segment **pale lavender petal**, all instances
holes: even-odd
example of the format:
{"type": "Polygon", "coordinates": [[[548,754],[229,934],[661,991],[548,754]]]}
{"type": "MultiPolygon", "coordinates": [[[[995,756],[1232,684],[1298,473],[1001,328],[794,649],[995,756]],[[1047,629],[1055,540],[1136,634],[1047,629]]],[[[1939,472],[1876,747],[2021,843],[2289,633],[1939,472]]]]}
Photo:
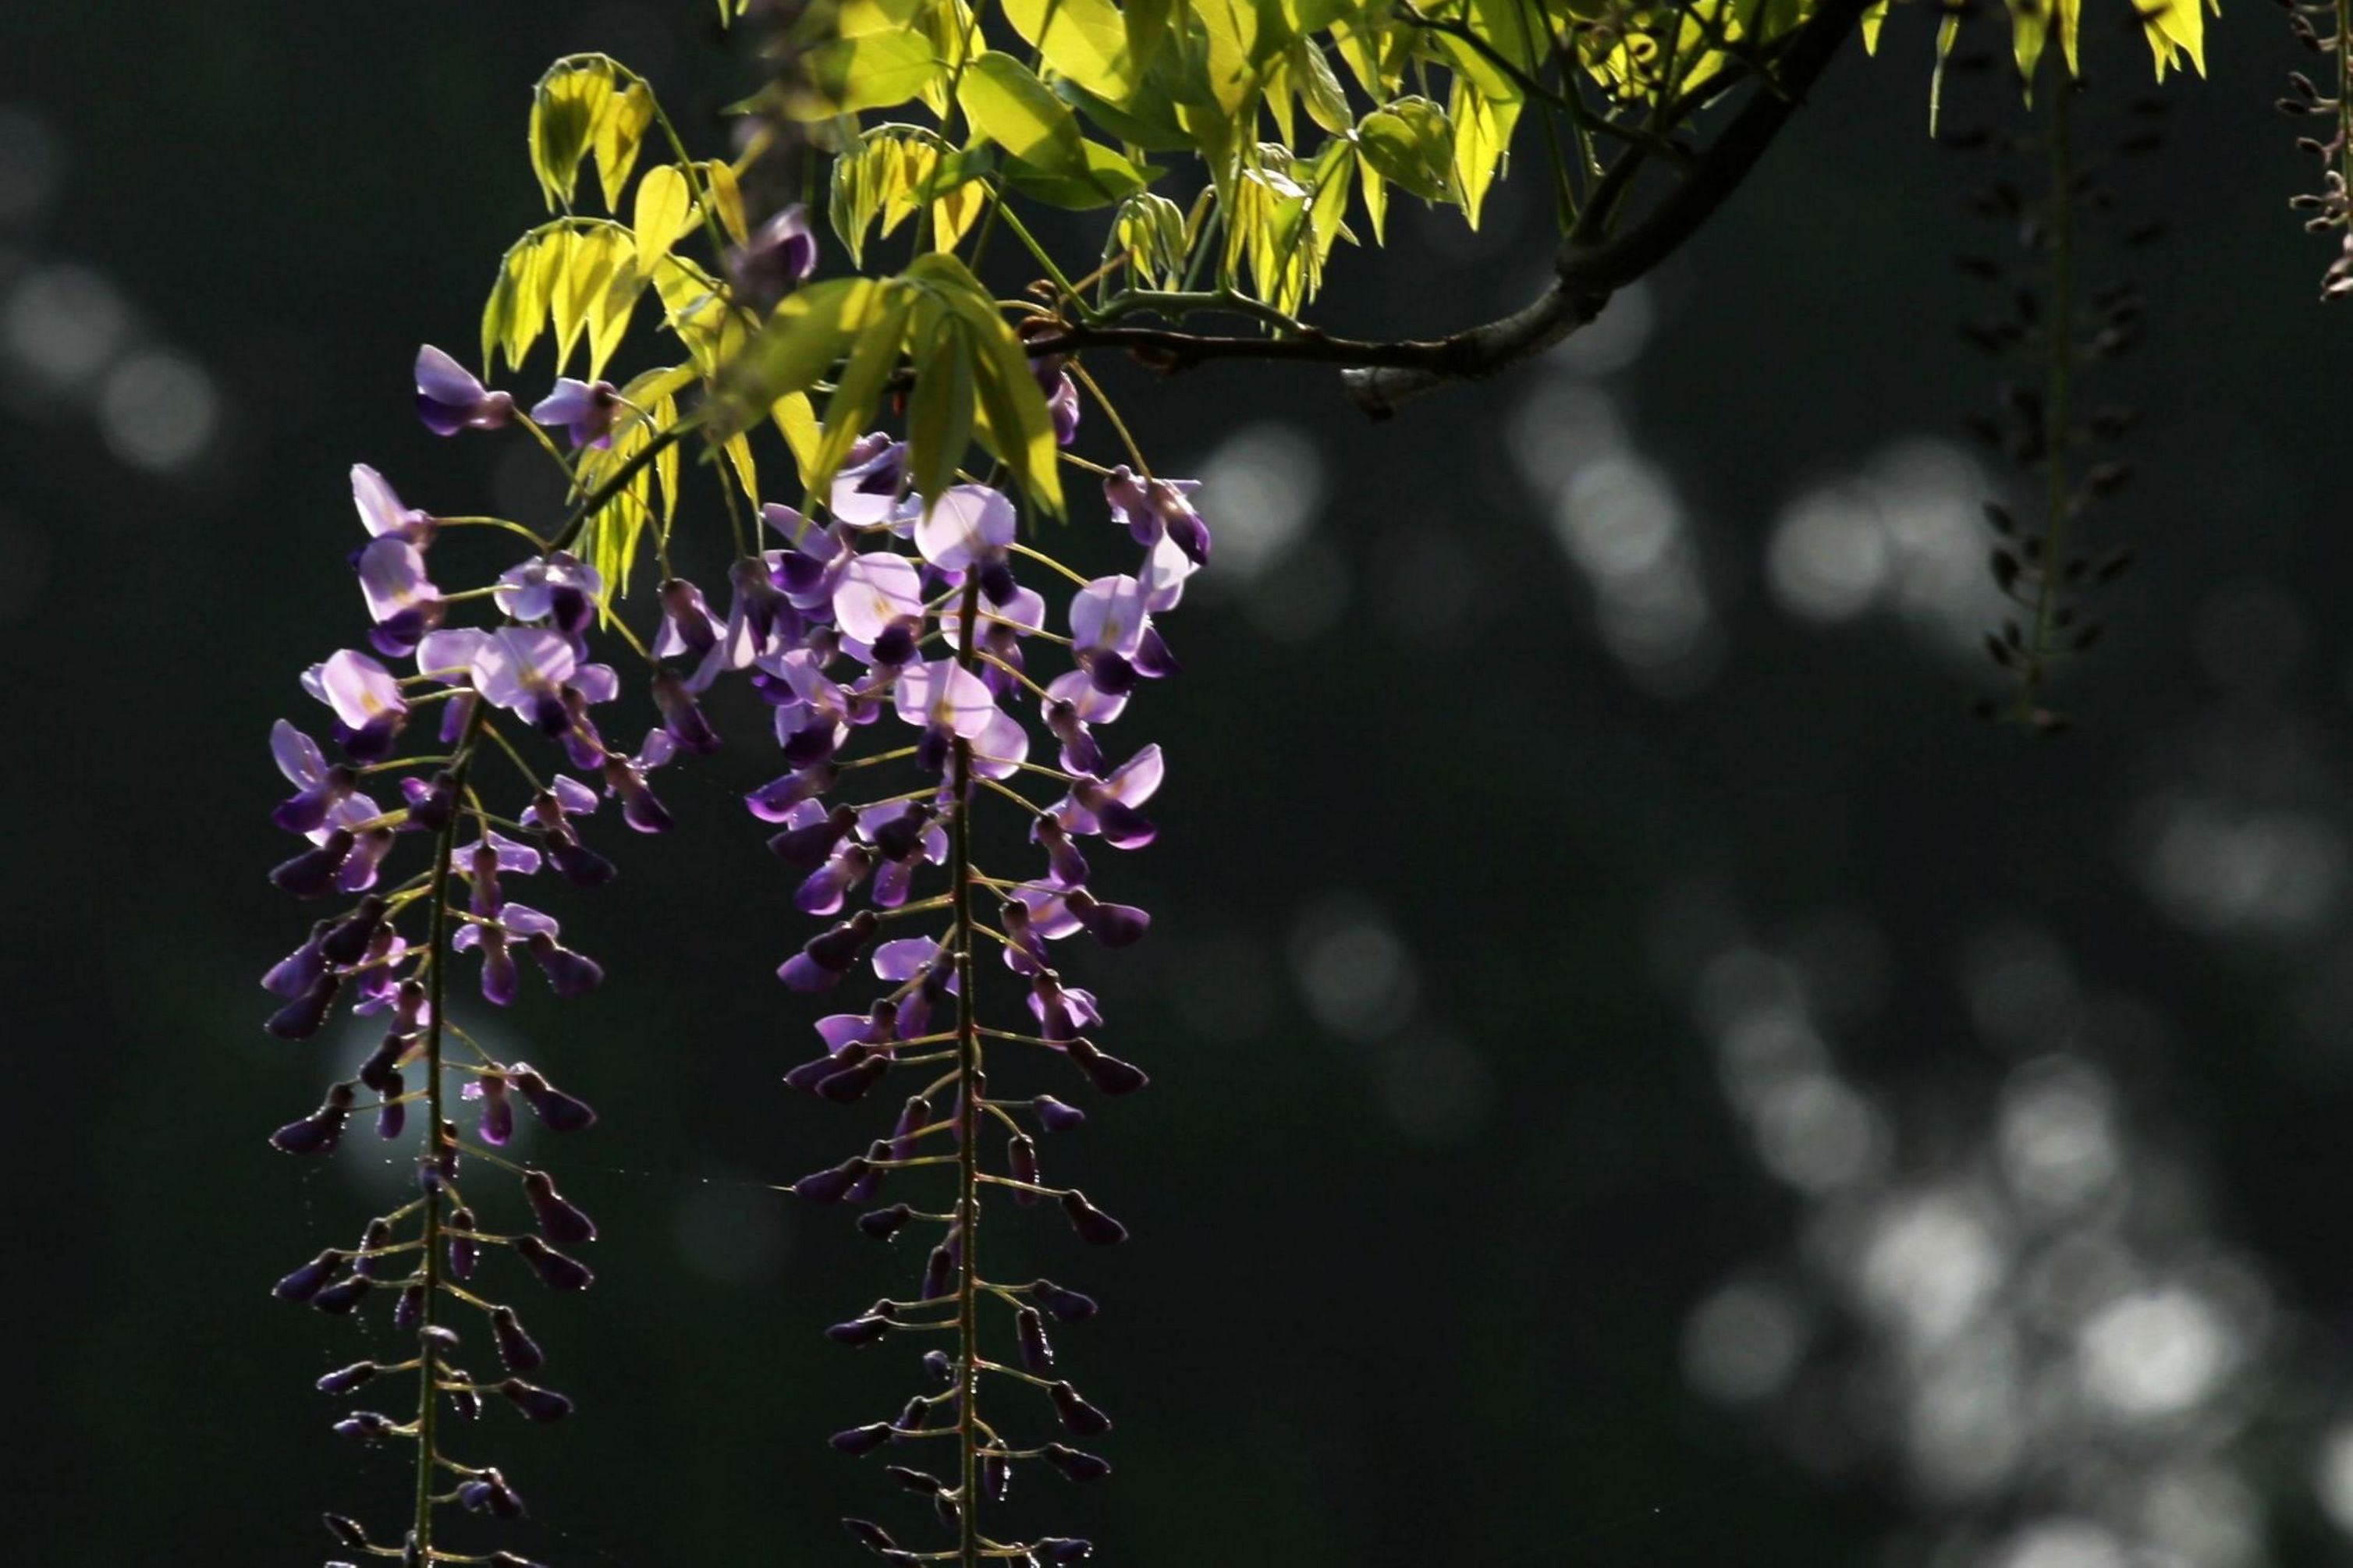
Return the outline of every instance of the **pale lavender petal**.
{"type": "Polygon", "coordinates": [[[943,570],[961,571],[976,562],[998,557],[1015,538],[1018,522],[1011,501],[996,490],[980,485],[955,485],[935,498],[915,529],[915,542],[924,559],[943,570]]]}
{"type": "Polygon", "coordinates": [[[1143,634],[1145,614],[1143,587],[1134,577],[1120,574],[1096,578],[1074,595],[1069,612],[1072,636],[1080,650],[1108,652],[1125,658],[1133,656],[1143,634]]]}
{"type": "Polygon", "coordinates": [[[834,617],[845,634],[871,646],[900,617],[919,616],[922,609],[920,573],[914,564],[905,558],[884,551],[857,555],[847,563],[833,595],[834,617]]]}

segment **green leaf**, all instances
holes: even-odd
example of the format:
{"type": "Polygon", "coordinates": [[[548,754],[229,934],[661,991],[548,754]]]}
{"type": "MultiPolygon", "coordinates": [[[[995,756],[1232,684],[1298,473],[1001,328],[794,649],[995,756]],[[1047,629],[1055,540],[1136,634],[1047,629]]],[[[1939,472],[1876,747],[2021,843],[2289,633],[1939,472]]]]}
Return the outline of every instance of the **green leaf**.
{"type": "Polygon", "coordinates": [[[945,68],[928,36],[918,30],[876,32],[834,39],[813,47],[802,58],[805,81],[787,95],[782,108],[791,119],[812,123],[867,109],[889,107],[920,95],[942,76],[945,68]]]}
{"type": "Polygon", "coordinates": [[[1147,82],[1122,104],[1113,104],[1089,92],[1067,79],[1059,79],[1051,84],[1054,93],[1121,142],[1151,151],[1196,152],[1196,141],[1178,121],[1175,104],[1158,82],[1147,82]]]}
{"type": "Polygon", "coordinates": [[[811,489],[824,494],[854,442],[871,423],[891,375],[899,363],[907,321],[915,302],[912,295],[893,279],[883,284],[882,303],[858,331],[824,415],[824,437],[812,463],[811,489]]]}
{"type": "Polygon", "coordinates": [[[1132,54],[1125,20],[1110,0],[1004,0],[1003,14],[1023,38],[1037,47],[1050,69],[1104,99],[1124,100],[1136,84],[1128,63],[1132,54]]]}
{"type": "Polygon", "coordinates": [[[954,481],[955,474],[972,438],[976,415],[976,392],[969,336],[962,319],[927,297],[918,313],[909,346],[916,374],[907,410],[910,484],[929,504],[954,481]]]}
{"type": "Polygon", "coordinates": [[[528,134],[533,165],[550,208],[569,208],[581,163],[589,152],[598,121],[615,92],[611,63],[602,57],[581,57],[559,62],[535,86],[528,134]]]}
{"type": "Polygon", "coordinates": [[[665,164],[649,169],[638,185],[632,215],[638,269],[649,273],[693,223],[693,190],[684,172],[677,166],[665,164]]]}
{"type": "Polygon", "coordinates": [[[952,256],[937,253],[918,258],[904,274],[907,280],[933,289],[963,321],[968,333],[978,408],[976,430],[984,444],[1011,469],[1034,504],[1055,516],[1063,510],[1058,446],[1043,394],[1029,368],[1028,351],[1003,318],[987,290],[961,261],[952,256]]]}
{"type": "Polygon", "coordinates": [[[616,92],[596,121],[591,142],[607,211],[617,215],[621,209],[622,196],[639,153],[644,133],[652,121],[655,105],[652,92],[642,81],[631,80],[616,92]]]}
{"type": "Polygon", "coordinates": [[[806,390],[843,355],[880,312],[890,286],[886,281],[862,278],[843,278],[813,284],[796,291],[777,307],[755,338],[728,364],[720,392],[719,419],[723,429],[743,429],[763,417],[786,395],[806,390]]]}
{"type": "Polygon", "coordinates": [[[1008,156],[1001,170],[1008,184],[1035,200],[1071,210],[1085,210],[1111,205],[1146,187],[1161,172],[1149,166],[1139,167],[1111,150],[1091,141],[1081,143],[1085,173],[1073,176],[1041,169],[1018,157],[1008,156]]]}
{"type": "Polygon", "coordinates": [[[564,257],[567,236],[562,225],[550,225],[526,234],[512,246],[501,261],[499,276],[486,305],[481,328],[484,371],[494,370],[493,353],[503,347],[510,368],[519,368],[528,352],[547,324],[554,271],[564,257]]]}
{"type": "Polygon", "coordinates": [[[1430,201],[1445,201],[1451,197],[1452,128],[1445,113],[1427,99],[1409,96],[1365,116],[1356,133],[1367,163],[1386,179],[1430,201]]]}
{"type": "Polygon", "coordinates": [[[1081,131],[1070,110],[1018,60],[997,50],[976,56],[967,66],[957,92],[958,102],[979,134],[994,142],[1022,163],[1050,174],[1085,179],[1090,168],[1081,131]]]}

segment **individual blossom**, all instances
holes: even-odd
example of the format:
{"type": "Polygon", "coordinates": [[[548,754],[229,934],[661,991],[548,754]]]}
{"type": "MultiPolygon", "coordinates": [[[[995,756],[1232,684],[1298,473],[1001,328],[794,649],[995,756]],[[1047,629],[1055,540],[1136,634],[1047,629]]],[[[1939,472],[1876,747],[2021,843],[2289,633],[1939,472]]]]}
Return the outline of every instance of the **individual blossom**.
{"type": "Polygon", "coordinates": [[[510,394],[490,390],[448,353],[429,344],[419,347],[415,363],[416,407],[421,421],[437,435],[450,436],[465,428],[493,429],[510,423],[515,410],[510,394]]]}
{"type": "Polygon", "coordinates": [[[572,721],[565,695],[585,670],[603,668],[581,665],[570,641],[551,629],[509,626],[485,635],[474,648],[469,672],[475,689],[491,705],[512,712],[546,732],[562,732],[572,721]]]}
{"type": "Polygon", "coordinates": [[[978,572],[981,589],[992,604],[1002,605],[1019,591],[1008,563],[1008,551],[1017,535],[1018,521],[1013,503],[1000,492],[983,486],[959,484],[937,495],[915,525],[914,539],[919,552],[927,563],[945,573],[978,572]]]}
{"type": "Polygon", "coordinates": [[[1198,491],[1198,481],[1140,479],[1124,464],[1116,467],[1103,487],[1113,521],[1127,528],[1137,543],[1149,547],[1164,536],[1172,539],[1182,552],[1198,565],[1208,563],[1212,541],[1206,522],[1190,503],[1190,497],[1198,491]]]}
{"type": "Polygon", "coordinates": [[[438,625],[444,611],[441,596],[427,575],[423,552],[407,536],[386,532],[373,539],[353,555],[353,567],[373,623],[369,640],[386,657],[400,658],[412,652],[423,637],[438,625]]]}
{"type": "Polygon", "coordinates": [[[622,405],[617,389],[607,381],[584,382],[573,377],[559,377],[550,394],[531,409],[531,419],[543,426],[565,426],[573,448],[610,447],[612,423],[622,405]]]}
{"type": "Polygon", "coordinates": [[[378,660],[353,650],[341,650],[303,674],[303,686],[311,695],[330,706],[337,721],[339,737],[348,755],[363,763],[379,762],[390,754],[392,744],[407,720],[407,706],[396,681],[378,660]]]}
{"type": "Polygon", "coordinates": [[[878,551],[854,555],[843,571],[832,599],[835,618],[842,633],[878,665],[902,664],[912,656],[923,613],[920,573],[913,562],[898,554],[878,551]]]}
{"type": "Polygon", "coordinates": [[[814,274],[818,258],[817,244],[803,205],[793,203],[766,221],[745,244],[731,251],[727,258],[730,277],[740,302],[758,310],[766,310],[814,274]]]}
{"type": "Polygon", "coordinates": [[[420,510],[406,507],[387,481],[375,468],[365,464],[353,464],[350,474],[354,505],[364,528],[372,537],[397,536],[422,549],[430,544],[438,527],[434,518],[420,510]]]}
{"type": "Polygon", "coordinates": [[[836,518],[854,528],[886,528],[902,532],[922,511],[921,498],[905,491],[906,446],[884,434],[873,433],[860,437],[852,445],[830,488],[827,503],[836,518]]]}
{"type": "Polygon", "coordinates": [[[501,611],[519,622],[549,624],[577,644],[594,620],[596,603],[604,593],[601,574],[569,552],[559,551],[543,557],[533,557],[501,574],[493,588],[492,600],[501,611]]]}

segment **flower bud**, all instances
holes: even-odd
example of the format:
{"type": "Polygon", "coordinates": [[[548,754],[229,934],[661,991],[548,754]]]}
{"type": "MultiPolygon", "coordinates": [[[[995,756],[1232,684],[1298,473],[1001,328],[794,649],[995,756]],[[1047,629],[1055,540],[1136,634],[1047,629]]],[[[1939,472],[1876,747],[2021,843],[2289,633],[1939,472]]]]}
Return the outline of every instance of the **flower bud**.
{"type": "Polygon", "coordinates": [[[1103,1459],[1056,1442],[1046,1445],[1040,1455],[1069,1480],[1085,1482],[1103,1479],[1111,1473],[1111,1466],[1103,1459]]]}
{"type": "Polygon", "coordinates": [[[480,1243],[473,1236],[477,1226],[477,1216],[470,1207],[459,1207],[450,1212],[447,1223],[448,1231],[448,1272],[453,1279],[462,1281],[471,1278],[479,1262],[480,1243]]]}
{"type": "Polygon", "coordinates": [[[1098,1303],[1092,1298],[1040,1277],[1030,1285],[1030,1294],[1045,1310],[1064,1323],[1080,1322],[1094,1317],[1099,1310],[1098,1303]]]}
{"type": "Polygon", "coordinates": [[[270,1293],[278,1299],[296,1302],[308,1302],[316,1297],[332,1276],[345,1261],[345,1254],[331,1247],[277,1281],[270,1293]]]}
{"type": "Polygon", "coordinates": [[[912,1217],[913,1212],[908,1205],[901,1203],[863,1214],[858,1221],[860,1229],[870,1237],[883,1241],[892,1240],[912,1217]]]}
{"type": "Polygon", "coordinates": [[[355,1521],[346,1516],[332,1513],[322,1514],[322,1521],[329,1531],[342,1544],[364,1551],[371,1544],[364,1528],[355,1521]]]}
{"type": "MultiPolygon", "coordinates": [[[[1039,1181],[1040,1175],[1034,1142],[1025,1134],[1017,1133],[1008,1139],[1007,1151],[1009,1173],[1014,1180],[1035,1186],[1039,1181]]],[[[1024,1206],[1034,1204],[1039,1194],[1016,1187],[1011,1193],[1014,1202],[1024,1206]]]]}
{"type": "Polygon", "coordinates": [[[337,1396],[348,1394],[373,1379],[381,1369],[374,1361],[361,1361],[323,1375],[317,1380],[316,1386],[320,1392],[337,1396]]]}
{"type": "Polygon", "coordinates": [[[560,1393],[527,1383],[517,1377],[508,1377],[498,1385],[498,1391],[528,1418],[540,1424],[559,1420],[569,1415],[574,1407],[572,1400],[560,1393]]]}
{"type": "Polygon", "coordinates": [[[338,827],[318,845],[280,864],[269,872],[269,879],[282,891],[299,899],[318,898],[332,890],[343,865],[356,843],[353,832],[338,827]]]}
{"type": "Polygon", "coordinates": [[[393,1232],[391,1223],[380,1217],[369,1221],[365,1226],[353,1265],[354,1271],[374,1279],[384,1279],[394,1271],[396,1259],[383,1253],[392,1243],[393,1232]]]}
{"type": "Polygon", "coordinates": [[[870,1452],[886,1443],[892,1436],[893,1428],[891,1423],[877,1422],[835,1433],[829,1440],[831,1447],[844,1454],[858,1456],[870,1452]]]}
{"type": "Polygon", "coordinates": [[[532,952],[556,996],[568,999],[579,997],[598,987],[604,977],[603,968],[589,957],[558,944],[549,932],[535,932],[527,940],[532,952]]]}
{"type": "Polygon", "coordinates": [[[1078,1538],[1042,1538],[1031,1546],[1032,1554],[1047,1568],[1067,1568],[1084,1560],[1092,1552],[1092,1542],[1078,1538]]]}
{"type": "Polygon", "coordinates": [[[332,1429],[337,1435],[374,1443],[392,1435],[397,1425],[389,1417],[375,1412],[357,1411],[333,1424],[332,1429]]]}
{"type": "Polygon", "coordinates": [[[597,1118],[594,1110],[584,1101],[551,1086],[543,1076],[525,1064],[517,1062],[508,1076],[516,1090],[523,1096],[543,1125],[554,1132],[583,1131],[594,1125],[597,1118]]]}
{"type": "Polygon", "coordinates": [[[321,1154],[335,1148],[353,1101],[353,1087],[345,1082],[332,1085],[321,1107],[308,1117],[281,1127],[270,1135],[269,1142],[281,1152],[301,1155],[321,1154]]]}
{"type": "Polygon", "coordinates": [[[353,1274],[315,1291],[311,1299],[311,1304],[319,1310],[333,1316],[346,1315],[353,1311],[370,1289],[371,1281],[363,1275],[353,1274]]]}
{"type": "Polygon", "coordinates": [[[793,1183],[790,1190],[797,1195],[818,1203],[833,1203],[841,1201],[852,1184],[867,1172],[869,1163],[863,1155],[851,1157],[837,1165],[805,1176],[793,1183]]]}
{"type": "Polygon", "coordinates": [[[522,1327],[516,1313],[507,1306],[496,1306],[490,1314],[494,1343],[502,1364],[512,1373],[527,1373],[536,1370],[544,1363],[544,1353],[522,1327]]]}
{"type": "Polygon", "coordinates": [[[391,1322],[396,1331],[406,1332],[415,1329],[422,1322],[427,1292],[422,1282],[407,1284],[396,1299],[391,1322]]]}
{"type": "Polygon", "coordinates": [[[586,1289],[594,1281],[593,1272],[583,1264],[549,1247],[538,1237],[527,1234],[515,1237],[512,1246],[514,1251],[548,1289],[559,1291],[576,1291],[586,1289]]]}
{"type": "Polygon", "coordinates": [[[1066,1215],[1082,1239],[1092,1245],[1112,1245],[1126,1240],[1128,1232],[1118,1221],[1096,1208],[1079,1191],[1071,1190],[1061,1194],[1060,1201],[1066,1215]]]}
{"type": "Polygon", "coordinates": [[[1109,1417],[1081,1396],[1070,1383],[1065,1381],[1054,1384],[1049,1391],[1060,1418],[1066,1428],[1077,1435],[1089,1436],[1097,1436],[1108,1431],[1112,1425],[1109,1417]]]}
{"type": "Polygon", "coordinates": [[[1017,1339],[1020,1359],[1025,1369],[1037,1375],[1044,1375],[1053,1364],[1054,1353],[1043,1328],[1043,1320],[1036,1309],[1025,1306],[1018,1310],[1016,1320],[1017,1339]]]}
{"type": "Polygon", "coordinates": [[[884,1474],[895,1483],[911,1491],[925,1495],[935,1495],[945,1489],[944,1482],[930,1474],[903,1466],[893,1465],[885,1468],[884,1474]]]}
{"type": "Polygon", "coordinates": [[[898,1549],[894,1539],[881,1527],[870,1521],[855,1519],[845,1519],[842,1523],[859,1542],[878,1552],[895,1552],[898,1549]]]}
{"type": "Polygon", "coordinates": [[[926,1352],[922,1359],[922,1364],[926,1373],[943,1385],[953,1384],[955,1379],[955,1366],[953,1359],[945,1351],[934,1349],[926,1352]]]}
{"type": "Polygon", "coordinates": [[[888,1333],[892,1325],[887,1318],[871,1312],[858,1318],[829,1326],[826,1331],[827,1335],[837,1342],[853,1346],[862,1346],[877,1342],[888,1333]]]}
{"type": "Polygon", "coordinates": [[[566,1245],[576,1245],[595,1241],[597,1229],[586,1213],[560,1195],[547,1173],[537,1170],[526,1170],[522,1178],[526,1197],[535,1215],[542,1234],[549,1240],[566,1245]]]}
{"type": "Polygon", "coordinates": [[[1133,1092],[1149,1085],[1149,1076],[1131,1064],[1101,1052],[1091,1041],[1083,1037],[1070,1039],[1065,1047],[1066,1053],[1100,1092],[1114,1097],[1133,1092]]]}
{"type": "Polygon", "coordinates": [[[1050,1095],[1041,1095],[1032,1100],[1031,1108],[1043,1130],[1052,1133],[1071,1131],[1083,1124],[1086,1120],[1085,1112],[1050,1095]]]}

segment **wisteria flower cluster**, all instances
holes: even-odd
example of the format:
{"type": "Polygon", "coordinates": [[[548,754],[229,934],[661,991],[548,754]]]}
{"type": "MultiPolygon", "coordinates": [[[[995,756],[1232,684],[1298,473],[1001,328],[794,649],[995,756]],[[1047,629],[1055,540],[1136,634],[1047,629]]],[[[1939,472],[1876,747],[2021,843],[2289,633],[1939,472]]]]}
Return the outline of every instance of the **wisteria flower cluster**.
{"type": "MultiPolygon", "coordinates": [[[[1052,947],[1075,934],[1116,949],[1145,936],[1147,913],[1096,895],[1091,849],[1136,850],[1155,837],[1145,808],[1164,776],[1160,750],[1148,744],[1115,763],[1103,735],[1140,686],[1177,669],[1157,626],[1210,551],[1191,485],[1112,469],[1103,484],[1108,513],[1141,552],[1134,571],[1089,577],[1018,542],[1014,501],[993,488],[964,482],[929,498],[909,492],[903,447],[882,433],[862,438],[832,490],[828,526],[772,506],[766,522],[791,545],[767,557],[767,580],[783,592],[750,661],[789,770],[747,797],[753,813],[777,826],[768,847],[798,877],[797,907],[832,921],[778,970],[792,990],[829,994],[862,963],[881,994],[816,1023],[823,1050],[786,1075],[790,1087],[848,1104],[902,1079],[910,1085],[885,1138],[793,1185],[805,1199],[866,1205],[859,1227],[879,1242],[923,1236],[920,1284],[828,1329],[838,1342],[863,1347],[904,1335],[950,1334],[923,1356],[923,1384],[895,1415],[841,1430],[831,1441],[848,1455],[906,1448],[885,1474],[930,1504],[958,1543],[951,1552],[910,1551],[879,1523],[850,1519],[850,1531],[891,1562],[985,1556],[1066,1564],[1088,1554],[1087,1542],[1057,1536],[1008,1543],[978,1531],[980,1507],[1006,1500],[1017,1467],[1032,1461],[1077,1482],[1108,1475],[1108,1462],[1071,1442],[1009,1436],[982,1408],[991,1385],[1027,1386],[1069,1437],[1090,1441],[1109,1430],[1110,1419],[1057,1372],[1046,1322],[1077,1323],[1096,1313],[1092,1299],[1043,1278],[1018,1283],[988,1278],[977,1257],[985,1195],[1057,1206],[1082,1242],[1116,1244],[1127,1231],[1081,1192],[1045,1180],[1039,1143],[1083,1124],[1086,1113],[1052,1092],[1008,1092],[989,1076],[988,1047],[1008,1047],[1067,1069],[1068,1080],[1115,1097],[1144,1087],[1146,1075],[1093,1043],[1103,1016],[1094,994],[1062,979],[1052,947]],[[981,864],[976,826],[984,805],[997,805],[1018,832],[1001,836],[1009,863],[981,864]],[[1014,570],[1025,559],[1071,590],[1060,616],[1014,570]],[[998,991],[1021,1013],[984,1010],[984,994],[998,991]],[[1039,666],[1051,650],[1069,665],[1049,678],[1039,666]],[[859,748],[856,731],[878,726],[879,740],[859,748]]],[[[681,647],[720,647],[725,627],[672,626],[681,647]]],[[[1040,376],[1071,387],[1058,365],[1042,363],[1040,376]]]]}
{"type": "MultiPolygon", "coordinates": [[[[925,1235],[920,1285],[828,1331],[851,1346],[929,1331],[950,1337],[923,1358],[925,1384],[896,1415],[836,1435],[845,1453],[917,1445],[888,1476],[924,1498],[957,1540],[952,1551],[910,1551],[880,1523],[849,1520],[852,1534],[892,1562],[988,1557],[1068,1564],[1091,1549],[1065,1536],[1002,1542],[976,1522],[1029,1461],[1083,1482],[1109,1473],[1105,1460],[1060,1438],[1016,1437],[982,1410],[987,1384],[1027,1384],[1069,1438],[1093,1440],[1110,1420],[1056,1372],[1047,1325],[1092,1317],[1094,1301],[1049,1279],[994,1280],[977,1260],[985,1194],[1056,1206],[1082,1242],[1117,1243],[1127,1232],[1081,1192],[1046,1181],[1039,1142],[1080,1127],[1086,1113],[1051,1090],[1134,1091],[1145,1074],[1097,1047],[1098,999],[1057,969],[1054,946],[1075,935],[1117,949],[1145,936],[1146,912],[1097,895],[1091,853],[1145,847],[1164,763],[1155,745],[1118,756],[1106,736],[1140,686],[1177,671],[1158,626],[1211,549],[1191,483],[1102,468],[1105,521],[1073,542],[1117,540],[1133,570],[1088,576],[1025,542],[1014,496],[967,478],[928,496],[913,489],[907,443],[880,430],[853,441],[816,516],[769,502],[729,571],[723,612],[695,582],[665,573],[642,637],[601,572],[565,547],[596,497],[553,540],[504,518],[436,515],[408,505],[375,468],[354,467],[352,493],[366,537],[351,560],[369,617],[368,647],[337,650],[303,675],[328,743],[280,720],[271,748],[292,790],[274,821],[305,843],[271,878],[297,899],[351,899],[263,980],[280,1004],[266,1026],[290,1040],[317,1036],[339,1005],[385,1031],[356,1075],[270,1139],[289,1155],[326,1155],[370,1108],[376,1137],[414,1146],[415,1195],[280,1279],[278,1297],[344,1316],[383,1294],[407,1354],[344,1366],[318,1384],[339,1400],[412,1377],[413,1403],[343,1414],[334,1430],[357,1441],[416,1446],[414,1512],[394,1531],[329,1514],[330,1532],[359,1553],[410,1561],[525,1564],[512,1550],[469,1555],[439,1543],[442,1510],[515,1518],[525,1504],[502,1470],[457,1455],[447,1424],[478,1419],[490,1395],[538,1422],[569,1415],[571,1400],[535,1381],[547,1358],[492,1285],[502,1253],[555,1292],[585,1290],[595,1226],[543,1170],[513,1158],[518,1103],[553,1133],[589,1127],[596,1115],[530,1062],[501,1060],[452,1016],[451,969],[469,968],[486,1004],[514,1003],[532,967],[561,998],[594,990],[602,968],[564,942],[556,916],[514,897],[536,876],[594,888],[616,872],[586,838],[606,804],[639,834],[671,826],[651,781],[673,759],[722,745],[703,701],[721,680],[739,679],[766,705],[786,771],[744,795],[797,882],[796,908],[828,923],[778,969],[793,992],[828,994],[862,966],[881,988],[858,1010],[817,1020],[822,1053],[784,1075],[787,1086],[847,1104],[908,1075],[893,1126],[863,1152],[790,1184],[804,1199],[869,1205],[860,1227],[880,1241],[925,1235]],[[499,529],[533,547],[487,584],[448,592],[432,576],[435,541],[453,528],[499,529]],[[607,739],[596,715],[622,696],[623,676],[592,647],[607,632],[642,678],[658,722],[631,752],[607,739]],[[995,1044],[1071,1068],[1070,1080],[1016,1096],[991,1087],[985,1052],[995,1044]],[[485,1215],[511,1181],[528,1223],[506,1231],[485,1215]],[[1001,809],[981,862],[983,805],[1001,809]],[[1019,578],[1032,565],[1061,605],[1019,578]]],[[[634,408],[609,383],[565,379],[528,411],[429,345],[414,366],[418,416],[437,435],[520,427],[558,458],[607,446],[634,408]]],[[[796,211],[747,245],[742,268],[806,279],[810,248],[796,211]]],[[[1078,431],[1078,386],[1059,355],[1031,362],[1060,446],[1078,431]]]]}

